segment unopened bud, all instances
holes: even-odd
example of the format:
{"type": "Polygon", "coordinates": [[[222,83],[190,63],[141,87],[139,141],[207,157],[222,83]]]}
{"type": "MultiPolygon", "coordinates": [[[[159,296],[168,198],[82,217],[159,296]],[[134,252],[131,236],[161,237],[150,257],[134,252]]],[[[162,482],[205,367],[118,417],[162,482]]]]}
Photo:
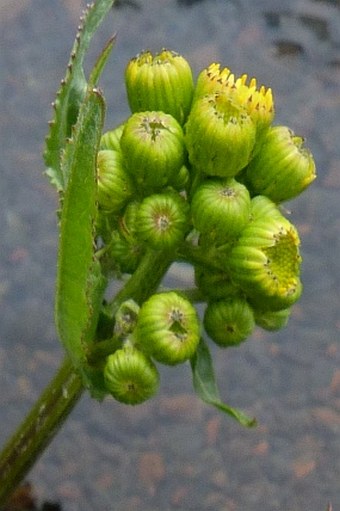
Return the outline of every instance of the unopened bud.
{"type": "Polygon", "coordinates": [[[138,55],[130,61],[126,69],[125,76],[126,85],[129,104],[132,112],[153,111],[162,111],[172,115],[180,124],[184,123],[190,109],[193,92],[193,80],[191,68],[187,61],[181,56],[175,52],[164,49],[153,56],[150,51],[146,51],[138,55]]]}
{"type": "Polygon", "coordinates": [[[297,136],[288,128],[284,126],[278,126],[269,129],[265,136],[260,150],[250,163],[246,171],[246,179],[249,186],[253,193],[267,196],[272,200],[277,203],[294,198],[302,192],[316,177],[316,170],[314,160],[310,151],[303,146],[304,141],[302,137],[297,136]]]}

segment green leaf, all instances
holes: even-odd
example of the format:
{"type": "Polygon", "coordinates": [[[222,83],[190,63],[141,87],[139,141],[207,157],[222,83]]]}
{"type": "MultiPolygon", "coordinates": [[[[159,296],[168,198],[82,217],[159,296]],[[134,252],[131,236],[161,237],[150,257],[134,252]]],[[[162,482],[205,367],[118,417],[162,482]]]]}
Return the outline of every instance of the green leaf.
{"type": "Polygon", "coordinates": [[[65,146],[67,138],[71,135],[71,128],[76,122],[80,106],[86,94],[87,84],[83,68],[83,62],[92,38],[98,27],[112,7],[114,0],[99,0],[89,6],[81,19],[81,24],[72,50],[65,77],[62,81],[54,105],[54,117],[50,124],[49,134],[46,138],[46,144],[44,154],[44,158],[46,166],[46,172],[51,182],[60,192],[64,190],[66,184],[61,165],[61,153],[65,146]]]}
{"type": "Polygon", "coordinates": [[[93,342],[106,283],[95,255],[95,233],[94,226],[97,210],[96,158],[103,126],[105,106],[103,97],[96,88],[88,91],[80,110],[77,122],[63,160],[63,171],[69,176],[61,213],[59,246],[57,270],[56,309],[56,325],[61,340],[76,369],[80,372],[84,380],[84,384],[92,390],[92,373],[87,364],[87,349],[93,342]]]}
{"type": "Polygon", "coordinates": [[[89,78],[89,87],[94,87],[97,85],[101,75],[106,65],[108,59],[111,54],[113,48],[116,40],[116,36],[114,34],[108,41],[105,46],[103,50],[97,59],[95,65],[94,65],[89,78]]]}
{"type": "Polygon", "coordinates": [[[206,403],[215,407],[221,411],[231,416],[244,426],[251,427],[256,425],[256,419],[250,418],[242,412],[229,406],[221,401],[215,379],[213,365],[210,353],[208,347],[204,342],[201,338],[197,351],[191,361],[191,365],[193,377],[193,382],[194,388],[198,396],[206,403]]]}

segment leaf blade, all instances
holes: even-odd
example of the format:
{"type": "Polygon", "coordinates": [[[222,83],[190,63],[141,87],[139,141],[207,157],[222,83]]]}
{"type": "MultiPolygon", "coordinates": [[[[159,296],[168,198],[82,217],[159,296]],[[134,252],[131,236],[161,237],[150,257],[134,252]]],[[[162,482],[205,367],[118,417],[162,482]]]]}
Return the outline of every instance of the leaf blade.
{"type": "Polygon", "coordinates": [[[50,124],[49,132],[46,138],[44,154],[43,155],[46,167],[45,173],[49,178],[52,185],[56,187],[59,192],[62,192],[66,186],[67,176],[64,176],[61,164],[61,153],[65,146],[67,138],[71,135],[71,127],[75,124],[78,114],[80,106],[86,94],[87,84],[83,68],[83,62],[93,36],[99,26],[109,11],[112,7],[114,0],[102,0],[89,6],[81,19],[81,23],[73,46],[65,77],[62,81],[54,103],[54,117],[50,124]]]}
{"type": "Polygon", "coordinates": [[[97,90],[91,89],[88,93],[81,107],[78,119],[68,146],[67,157],[64,161],[64,165],[68,167],[69,178],[67,187],[65,191],[60,223],[60,235],[58,255],[56,297],[55,306],[56,326],[61,340],[76,369],[81,373],[87,386],[92,385],[87,369],[86,348],[93,341],[105,285],[105,280],[101,273],[99,261],[95,257],[95,233],[94,226],[97,210],[96,197],[97,193],[96,174],[96,157],[99,145],[104,119],[104,99],[97,90]]]}
{"type": "Polygon", "coordinates": [[[223,412],[229,415],[238,421],[242,425],[248,427],[252,427],[256,425],[256,419],[249,417],[241,411],[231,407],[221,401],[215,379],[212,361],[208,347],[202,339],[201,339],[196,352],[194,356],[191,360],[191,365],[193,380],[193,386],[198,396],[206,403],[213,406],[223,412]]]}

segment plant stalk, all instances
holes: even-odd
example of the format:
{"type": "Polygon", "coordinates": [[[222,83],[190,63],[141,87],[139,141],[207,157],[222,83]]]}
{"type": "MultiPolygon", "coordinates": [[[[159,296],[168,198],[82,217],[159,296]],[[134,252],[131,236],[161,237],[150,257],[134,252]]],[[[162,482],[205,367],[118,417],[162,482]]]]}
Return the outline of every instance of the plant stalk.
{"type": "Polygon", "coordinates": [[[83,392],[83,387],[81,379],[75,372],[69,359],[66,356],[55,376],[43,392],[27,416],[5,446],[0,456],[0,505],[4,505],[10,495],[25,476],[60,428],[83,392]]]}
{"type": "MultiPolygon", "coordinates": [[[[84,389],[81,379],[74,370],[70,360],[66,357],[53,379],[42,393],[29,413],[7,443],[0,454],[0,506],[4,505],[13,491],[20,484],[36,461],[56,434],[70,413],[80,397],[84,389]]],[[[114,315],[122,303],[130,297],[140,304],[151,295],[157,288],[173,259],[173,254],[153,251],[149,251],[145,255],[136,271],[117,294],[109,305],[110,314],[114,315]]]]}

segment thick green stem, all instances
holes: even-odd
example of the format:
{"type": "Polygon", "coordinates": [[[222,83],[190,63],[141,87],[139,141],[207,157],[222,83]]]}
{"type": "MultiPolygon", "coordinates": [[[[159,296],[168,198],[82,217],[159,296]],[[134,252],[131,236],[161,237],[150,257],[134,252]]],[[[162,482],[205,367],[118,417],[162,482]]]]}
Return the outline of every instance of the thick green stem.
{"type": "Polygon", "coordinates": [[[22,480],[33,465],[38,457],[43,451],[55,435],[62,424],[71,411],[81,395],[83,388],[81,380],[75,372],[69,359],[65,358],[56,375],[41,395],[25,419],[4,448],[0,456],[0,505],[4,504],[11,493],[22,480]]]}
{"type": "MultiPolygon", "coordinates": [[[[53,438],[75,405],[82,393],[83,387],[80,377],[76,374],[70,361],[66,358],[53,379],[43,392],[38,400],[17,430],[9,440],[0,454],[0,506],[4,505],[9,496],[21,482],[35,462],[53,438]]],[[[140,304],[147,299],[157,288],[172,261],[172,254],[150,251],[145,255],[138,268],[108,306],[110,313],[115,314],[121,304],[130,297],[140,304]]]]}

